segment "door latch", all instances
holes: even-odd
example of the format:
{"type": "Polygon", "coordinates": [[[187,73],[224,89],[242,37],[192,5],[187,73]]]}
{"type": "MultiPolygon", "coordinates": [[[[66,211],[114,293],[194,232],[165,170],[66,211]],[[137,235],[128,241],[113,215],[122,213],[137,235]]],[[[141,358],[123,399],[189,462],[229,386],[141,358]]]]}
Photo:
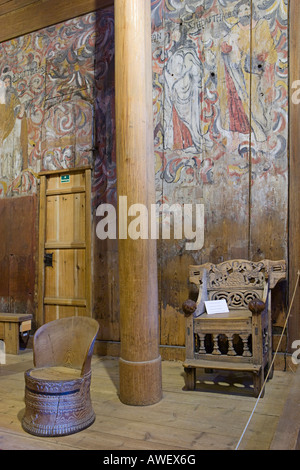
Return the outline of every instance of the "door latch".
{"type": "Polygon", "coordinates": [[[45,253],[44,256],[44,263],[46,267],[53,267],[53,253],[45,253]]]}

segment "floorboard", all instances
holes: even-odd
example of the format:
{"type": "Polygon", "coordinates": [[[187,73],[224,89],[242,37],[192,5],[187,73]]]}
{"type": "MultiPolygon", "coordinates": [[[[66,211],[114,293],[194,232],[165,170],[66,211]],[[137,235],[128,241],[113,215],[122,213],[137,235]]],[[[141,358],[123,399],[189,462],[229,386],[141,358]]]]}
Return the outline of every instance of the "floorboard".
{"type": "MultiPolygon", "coordinates": [[[[41,438],[33,436],[22,430],[21,421],[24,411],[24,371],[32,367],[32,350],[25,350],[19,356],[7,355],[5,364],[0,365],[0,449],[5,450],[155,450],[181,451],[234,450],[244,430],[256,402],[252,394],[252,377],[241,373],[204,374],[198,377],[197,387],[195,391],[185,391],[183,368],[181,362],[162,361],[163,385],[163,399],[155,405],[144,407],[133,407],[122,404],[118,398],[119,380],[118,360],[114,358],[94,356],[92,363],[92,376],[91,395],[96,417],[95,423],[89,428],[77,434],[56,438],[41,438]]],[[[239,450],[269,450],[288,395],[293,376],[292,372],[275,371],[273,379],[267,383],[265,396],[259,401],[249,425],[239,446],[239,450]]]]}

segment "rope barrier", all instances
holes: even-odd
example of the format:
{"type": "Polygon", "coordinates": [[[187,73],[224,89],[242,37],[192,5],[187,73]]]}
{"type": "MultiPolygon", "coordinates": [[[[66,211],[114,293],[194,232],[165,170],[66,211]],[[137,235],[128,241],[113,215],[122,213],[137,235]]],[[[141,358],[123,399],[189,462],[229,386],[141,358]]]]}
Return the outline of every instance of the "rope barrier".
{"type": "Polygon", "coordinates": [[[300,271],[298,271],[297,275],[297,279],[293,295],[287,316],[285,322],[279,342],[273,357],[273,359],[269,368],[268,372],[266,376],[260,392],[257,399],[254,407],[246,425],[239,440],[237,445],[236,446],[235,450],[239,450],[238,449],[242,441],[246,431],[250,423],[258,404],[267,381],[271,371],[281,344],[287,325],[291,312],[291,311],[296,294],[297,289],[299,284],[300,275],[300,271]]]}

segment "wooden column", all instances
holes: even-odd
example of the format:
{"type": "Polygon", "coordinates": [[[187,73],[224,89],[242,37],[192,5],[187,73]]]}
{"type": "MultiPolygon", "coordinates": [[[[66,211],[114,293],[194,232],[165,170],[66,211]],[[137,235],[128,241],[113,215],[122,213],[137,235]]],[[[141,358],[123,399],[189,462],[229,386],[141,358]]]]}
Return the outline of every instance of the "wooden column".
{"type": "MultiPolygon", "coordinates": [[[[121,197],[126,196],[128,209],[134,204],[141,204],[147,208],[150,221],[150,206],[155,203],[152,85],[151,32],[151,0],[115,0],[116,94],[117,189],[119,202],[121,197]]],[[[118,212],[119,222],[123,220],[122,230],[119,234],[119,265],[121,346],[120,369],[120,398],[123,403],[130,405],[149,405],[158,402],[162,397],[161,374],[161,359],[159,353],[158,308],[157,265],[156,242],[149,237],[134,240],[124,235],[130,222],[135,219],[129,216],[126,222],[126,209],[119,204],[118,212]]]]}
{"type": "MultiPolygon", "coordinates": [[[[290,168],[289,193],[290,195],[289,202],[289,292],[290,290],[289,301],[291,302],[298,271],[300,268],[300,135],[299,131],[300,125],[300,63],[299,54],[300,32],[299,28],[300,16],[300,4],[299,0],[290,0],[290,41],[289,45],[290,51],[289,63],[290,83],[289,141],[290,168]]],[[[300,339],[300,286],[299,286],[292,309],[289,324],[289,346],[291,346],[292,342],[300,339]]]]}

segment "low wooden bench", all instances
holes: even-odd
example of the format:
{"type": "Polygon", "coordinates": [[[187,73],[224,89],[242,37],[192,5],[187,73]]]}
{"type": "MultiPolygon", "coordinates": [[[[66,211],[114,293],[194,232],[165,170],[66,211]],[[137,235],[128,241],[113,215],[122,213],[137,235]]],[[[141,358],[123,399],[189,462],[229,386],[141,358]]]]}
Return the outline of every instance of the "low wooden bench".
{"type": "Polygon", "coordinates": [[[6,354],[18,354],[20,347],[20,334],[31,331],[32,314],[8,313],[0,313],[0,340],[3,340],[5,344],[5,350],[6,354]]]}

